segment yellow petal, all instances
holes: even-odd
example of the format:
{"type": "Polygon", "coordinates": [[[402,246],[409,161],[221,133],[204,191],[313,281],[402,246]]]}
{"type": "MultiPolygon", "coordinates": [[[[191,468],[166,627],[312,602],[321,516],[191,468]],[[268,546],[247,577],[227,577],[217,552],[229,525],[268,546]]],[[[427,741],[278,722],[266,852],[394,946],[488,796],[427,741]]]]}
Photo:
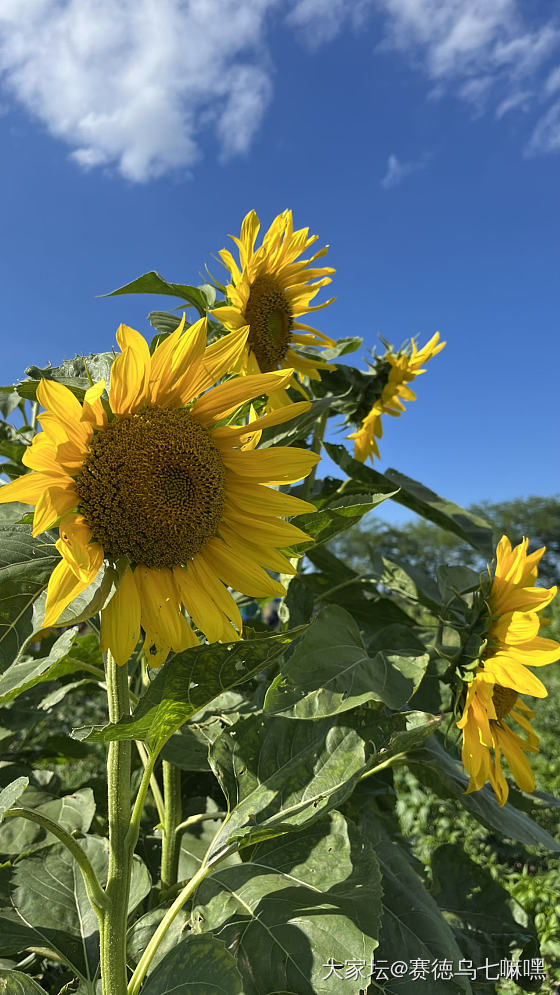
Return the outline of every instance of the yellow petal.
{"type": "Polygon", "coordinates": [[[192,564],[189,563],[187,567],[178,566],[173,569],[174,578],[181,599],[189,615],[195,624],[204,634],[209,642],[217,642],[221,637],[223,626],[223,616],[212,599],[206,595],[204,588],[201,588],[196,572],[192,570],[192,564]]]}
{"type": "Polygon", "coordinates": [[[548,693],[544,684],[529,670],[522,663],[512,659],[511,652],[498,652],[485,660],[483,674],[484,680],[489,680],[516,691],[521,694],[528,694],[535,697],[547,697],[548,693]]]}
{"type": "Polygon", "coordinates": [[[535,612],[526,612],[517,611],[506,613],[491,623],[490,634],[492,638],[509,645],[521,644],[533,639],[537,635],[540,626],[538,616],[535,612]]]}
{"type": "Polygon", "coordinates": [[[193,571],[201,587],[215,603],[223,614],[235,624],[240,632],[242,628],[242,618],[237,604],[225,586],[211,569],[204,559],[204,550],[202,553],[196,556],[189,565],[193,571]]]}
{"type": "Polygon", "coordinates": [[[242,404],[255,398],[282,387],[289,381],[293,371],[289,370],[275,371],[259,375],[242,377],[230,380],[213,388],[195,402],[192,409],[192,414],[197,420],[206,425],[212,421],[217,421],[229,414],[242,404]]]}
{"type": "Polygon", "coordinates": [[[36,536],[47,529],[55,523],[57,519],[78,505],[78,497],[72,480],[68,478],[68,483],[60,486],[54,485],[44,487],[41,495],[37,501],[34,514],[32,535],[36,536]]]}
{"type": "Polygon", "coordinates": [[[101,612],[101,630],[100,645],[103,652],[110,650],[118,666],[124,666],[131,656],[140,637],[140,625],[141,609],[140,598],[132,570],[128,566],[113,597],[101,612]]]}
{"type": "Polygon", "coordinates": [[[204,556],[210,567],[224,583],[242,593],[252,597],[281,596],[285,595],[285,588],[278,582],[272,579],[263,569],[248,558],[242,556],[237,549],[233,551],[221,539],[212,539],[204,546],[204,556]]]}
{"type": "Polygon", "coordinates": [[[9,483],[0,485],[0,504],[18,502],[31,505],[35,505],[41,497],[47,487],[60,486],[68,479],[65,475],[55,476],[37,472],[33,472],[21,476],[9,483]]]}
{"type": "Polygon", "coordinates": [[[251,432],[260,432],[267,428],[281,424],[296,417],[309,410],[311,406],[310,401],[300,401],[268,413],[261,417],[251,420],[244,425],[226,426],[213,430],[212,437],[215,442],[222,438],[232,445],[242,436],[251,432]]]}
{"type": "Polygon", "coordinates": [[[110,389],[110,407],[114,414],[122,415],[134,413],[145,403],[148,397],[148,385],[149,367],[146,363],[145,355],[142,350],[127,345],[120,355],[114,361],[111,368],[110,389]]]}
{"type": "Polygon", "coordinates": [[[227,468],[240,478],[261,483],[276,484],[293,483],[305,477],[320,460],[320,455],[310,451],[294,447],[276,447],[268,450],[250,451],[233,451],[223,454],[222,458],[227,468]]]}
{"type": "Polygon", "coordinates": [[[81,593],[89,586],[90,580],[85,581],[77,577],[67,562],[63,558],[54,569],[49,579],[43,627],[47,628],[54,625],[66,607],[81,593]]]}
{"type": "Polygon", "coordinates": [[[66,386],[55,381],[42,379],[37,387],[37,399],[41,405],[56,416],[65,427],[71,424],[73,432],[84,437],[87,433],[87,427],[81,423],[82,407],[78,400],[66,386]]]}
{"type": "Polygon", "coordinates": [[[185,326],[185,313],[175,331],[168,336],[157,346],[151,359],[151,363],[149,379],[149,395],[152,403],[156,403],[159,396],[165,392],[172,382],[173,378],[173,373],[171,365],[171,360],[176,347],[178,345],[185,326]]]}
{"type": "Polygon", "coordinates": [[[108,421],[107,416],[100,398],[105,388],[105,380],[102,379],[93,385],[86,391],[83,404],[82,415],[82,421],[86,422],[99,429],[106,427],[108,421]]]}
{"type": "Polygon", "coordinates": [[[247,516],[256,513],[261,516],[296,516],[317,511],[315,505],[293,495],[284,493],[261,484],[255,484],[245,485],[231,474],[227,484],[227,491],[228,499],[242,512],[247,516]]]}

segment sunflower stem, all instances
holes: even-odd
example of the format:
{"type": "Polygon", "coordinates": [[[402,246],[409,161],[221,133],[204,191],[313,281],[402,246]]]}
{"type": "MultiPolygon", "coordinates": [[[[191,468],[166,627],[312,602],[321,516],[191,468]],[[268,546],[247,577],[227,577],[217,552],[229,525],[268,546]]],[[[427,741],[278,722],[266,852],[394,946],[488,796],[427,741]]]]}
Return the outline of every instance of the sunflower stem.
{"type": "MultiPolygon", "coordinates": [[[[103,915],[100,934],[100,960],[103,995],[126,995],[127,989],[126,956],[126,930],[133,848],[129,830],[131,826],[131,741],[114,741],[109,743],[107,765],[109,828],[109,859],[108,878],[105,893],[108,903],[103,915]]],[[[130,712],[127,667],[118,667],[112,655],[108,651],[106,662],[107,691],[110,723],[115,723],[130,712]]]]}
{"type": "MultiPolygon", "coordinates": [[[[328,411],[324,411],[318,419],[314,430],[311,447],[311,451],[320,454],[328,418],[328,411]]],[[[303,483],[301,497],[305,500],[310,500],[313,492],[317,469],[317,465],[315,465],[303,483]]]]}
{"type": "Polygon", "coordinates": [[[154,956],[167,931],[183,906],[191,896],[210,871],[210,866],[203,862],[198,870],[182,890],[164,916],[147,945],[145,950],[141,957],[131,978],[128,988],[128,995],[137,995],[154,956]]]}
{"type": "Polygon", "coordinates": [[[180,824],[182,819],[181,772],[179,768],[164,759],[163,766],[164,809],[161,864],[161,876],[162,888],[166,890],[176,884],[178,879],[178,869],[181,844],[181,839],[177,832],[177,828],[180,824]]]}

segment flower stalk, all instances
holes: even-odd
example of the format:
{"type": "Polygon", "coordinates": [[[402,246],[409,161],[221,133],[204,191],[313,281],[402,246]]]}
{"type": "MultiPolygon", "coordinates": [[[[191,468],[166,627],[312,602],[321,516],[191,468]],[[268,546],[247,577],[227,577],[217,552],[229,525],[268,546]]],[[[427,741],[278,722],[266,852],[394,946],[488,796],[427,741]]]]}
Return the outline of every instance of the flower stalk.
{"type": "MultiPolygon", "coordinates": [[[[103,995],[126,995],[127,989],[126,958],[126,932],[131,870],[134,845],[129,834],[131,823],[130,777],[131,773],[131,741],[114,741],[109,743],[107,763],[109,833],[109,866],[106,892],[107,906],[103,914],[100,933],[100,962],[103,985],[103,995]]],[[[118,667],[109,650],[106,661],[107,691],[110,723],[115,723],[130,712],[127,667],[118,667]]],[[[146,790],[149,783],[149,775],[146,779],[146,790]]]]}

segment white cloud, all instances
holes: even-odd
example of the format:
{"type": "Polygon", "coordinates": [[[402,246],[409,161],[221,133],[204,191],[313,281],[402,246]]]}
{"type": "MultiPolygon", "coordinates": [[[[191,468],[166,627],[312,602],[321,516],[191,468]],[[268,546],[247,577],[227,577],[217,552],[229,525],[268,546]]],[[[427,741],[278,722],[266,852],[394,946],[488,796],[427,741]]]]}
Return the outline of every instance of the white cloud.
{"type": "Polygon", "coordinates": [[[560,152],[560,100],[551,106],[538,122],[531,137],[527,151],[529,155],[543,153],[560,152]]]}
{"type": "Polygon", "coordinates": [[[385,189],[389,189],[394,187],[400,183],[408,176],[412,173],[422,169],[427,165],[427,158],[415,161],[401,162],[394,153],[388,156],[386,173],[380,182],[385,189]]]}
{"type": "Polygon", "coordinates": [[[312,48],[334,39],[346,21],[350,21],[354,28],[359,27],[364,21],[373,5],[373,0],[295,0],[294,6],[287,16],[287,22],[296,29],[300,38],[308,47],[312,48]]]}
{"type": "Polygon", "coordinates": [[[84,167],[116,164],[123,176],[140,182],[177,168],[189,169],[200,155],[200,133],[211,126],[225,155],[246,151],[270,100],[271,88],[261,53],[266,15],[278,0],[114,0],[25,0],[2,0],[0,11],[0,66],[7,89],[56,136],[71,145],[73,157],[84,167]]]}
{"type": "Polygon", "coordinates": [[[501,101],[496,110],[496,118],[501,119],[505,114],[518,109],[527,110],[534,93],[531,90],[522,90],[513,93],[508,97],[501,101]]]}
{"type": "MultiPolygon", "coordinates": [[[[267,42],[272,16],[284,19],[300,42],[311,47],[331,41],[347,25],[356,29],[374,12],[383,16],[377,27],[382,49],[400,53],[411,64],[422,69],[430,84],[428,97],[452,92],[480,113],[493,105],[498,116],[530,105],[529,91],[548,98],[560,88],[560,67],[547,74],[546,62],[560,43],[560,31],[552,22],[528,26],[521,14],[520,0],[0,0],[0,78],[5,94],[10,94],[54,136],[66,142],[74,159],[84,168],[115,167],[129,180],[144,181],[178,169],[189,171],[202,155],[202,146],[213,136],[222,159],[247,151],[271,100],[273,68],[267,42]]],[[[537,125],[530,147],[555,149],[552,107],[537,125]]]]}
{"type": "Polygon", "coordinates": [[[556,66],[550,73],[545,84],[544,91],[546,95],[551,95],[560,90],[560,66],[556,66]]]}

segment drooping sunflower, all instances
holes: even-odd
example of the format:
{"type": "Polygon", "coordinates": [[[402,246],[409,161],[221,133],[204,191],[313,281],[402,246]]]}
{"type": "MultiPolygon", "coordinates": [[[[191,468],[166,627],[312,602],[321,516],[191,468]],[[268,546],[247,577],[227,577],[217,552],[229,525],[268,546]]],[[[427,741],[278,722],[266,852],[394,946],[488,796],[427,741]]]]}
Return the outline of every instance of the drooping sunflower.
{"type": "Polygon", "coordinates": [[[281,370],[218,382],[243,351],[250,330],[245,327],[206,348],[207,323],[205,318],[185,330],[184,320],[151,354],[147,343],[139,332],[121,324],[116,335],[121,352],[112,364],[108,402],[103,403],[104,380],[92,385],[81,404],[69,389],[56,381],[42,380],[36,394],[45,411],[39,417],[41,428],[22,460],[33,471],[0,488],[0,502],[20,501],[35,506],[33,530],[34,536],[59,523],[60,537],[56,544],[61,557],[49,580],[43,626],[53,626],[69,603],[93,582],[105,561],[125,567],[120,584],[101,616],[101,646],[110,650],[120,666],[126,664],[143,630],[146,656],[152,668],[162,664],[171,649],[179,651],[198,644],[192,624],[212,642],[239,639],[242,625],[239,609],[227,586],[254,597],[282,595],[285,588],[266,571],[293,573],[295,569],[278,548],[304,541],[305,533],[282,518],[314,509],[313,505],[266,486],[294,482],[308,475],[319,456],[299,448],[279,447],[258,451],[255,447],[263,428],[292,418],[310,405],[303,401],[242,425],[223,424],[244,403],[284,386],[293,371],[281,370]]]}
{"type": "MultiPolygon", "coordinates": [[[[227,304],[210,312],[231,332],[249,325],[248,340],[236,367],[237,372],[250,375],[291,367],[299,378],[320,379],[319,369],[328,368],[327,363],[305,357],[298,352],[298,346],[310,348],[336,344],[329,337],[297,319],[307,314],[327,307],[335,298],[314,306],[310,304],[320,289],[331,282],[330,275],[336,271],[330,267],[313,267],[314,263],[328,252],[328,245],[306,260],[298,258],[318,237],[309,235],[309,228],[293,231],[292,211],[286,210],[275,218],[259,246],[255,248],[260,223],[255,211],[250,211],[243,220],[240,237],[230,236],[239,249],[239,265],[227,248],[218,252],[232,279],[226,288],[227,304]]],[[[290,402],[285,390],[279,390],[269,395],[269,403],[273,408],[290,402]]],[[[292,378],[287,385],[303,390],[292,378]]]]}
{"type": "Polygon", "coordinates": [[[497,546],[495,571],[488,600],[488,645],[471,683],[465,685],[466,697],[462,716],[457,725],[463,732],[462,761],[470,777],[468,792],[478,790],[489,780],[500,805],[506,804],[509,789],[502,770],[501,757],[503,752],[518,787],[527,792],[534,790],[534,779],[526,754],[538,752],[538,738],[530,724],[535,713],[519,696],[525,694],[540,698],[548,696],[546,687],[529,668],[547,665],[560,659],[560,644],[554,640],[541,637],[538,633],[543,622],[537,614],[550,603],[557,593],[556,586],[549,589],[534,586],[538,576],[538,564],[545,551],[544,547],[528,555],[528,538],[514,548],[504,535],[497,546]],[[521,736],[508,724],[512,719],[527,736],[521,736]]]}
{"type": "Polygon", "coordinates": [[[382,359],[391,366],[389,374],[381,395],[362,422],[358,430],[346,437],[354,441],[354,458],[364,463],[369,457],[380,456],[377,440],[382,437],[382,428],[381,417],[385,414],[395,417],[399,416],[406,410],[403,401],[414,401],[417,397],[408,384],[425,371],[421,366],[442,350],[447,343],[439,341],[439,332],[436,332],[426,345],[419,351],[413,339],[410,350],[395,353],[388,349],[382,359]]]}

